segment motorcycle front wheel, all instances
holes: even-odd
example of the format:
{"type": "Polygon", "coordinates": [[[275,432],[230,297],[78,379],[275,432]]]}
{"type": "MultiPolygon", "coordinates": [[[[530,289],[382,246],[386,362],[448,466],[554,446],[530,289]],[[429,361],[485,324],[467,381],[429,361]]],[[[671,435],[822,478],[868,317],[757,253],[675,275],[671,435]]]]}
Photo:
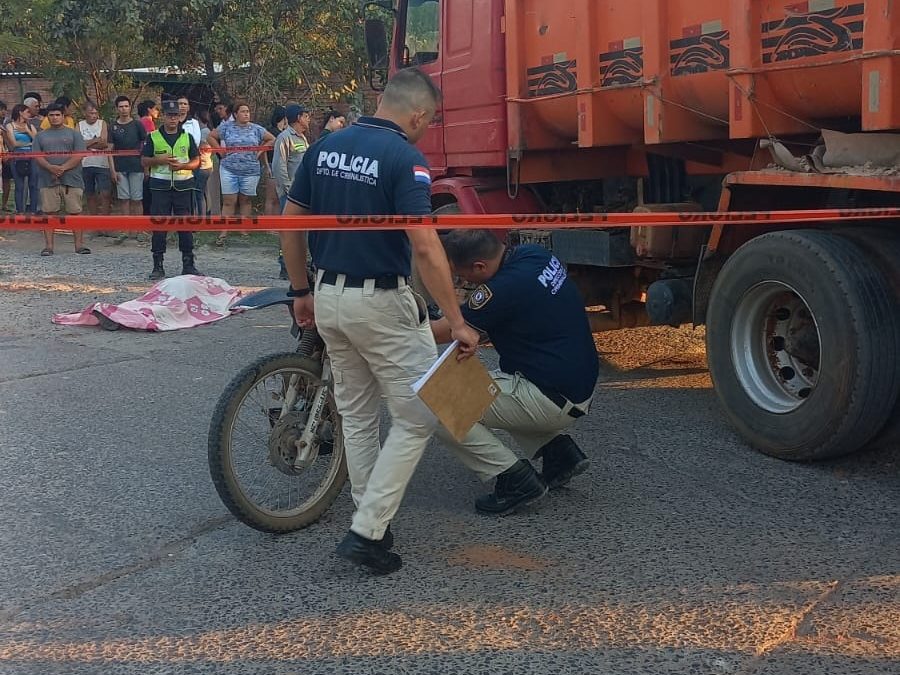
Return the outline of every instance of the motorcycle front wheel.
{"type": "Polygon", "coordinates": [[[336,499],[347,479],[347,468],[340,422],[330,390],[320,417],[319,429],[313,442],[317,449],[316,457],[301,467],[295,467],[296,445],[305,427],[320,380],[322,367],[320,362],[294,353],[285,353],[263,357],[246,367],[233,379],[219,398],[210,425],[208,437],[208,459],[211,476],[220,498],[233,515],[249,526],[264,532],[283,533],[299,530],[317,521],[336,499]]]}

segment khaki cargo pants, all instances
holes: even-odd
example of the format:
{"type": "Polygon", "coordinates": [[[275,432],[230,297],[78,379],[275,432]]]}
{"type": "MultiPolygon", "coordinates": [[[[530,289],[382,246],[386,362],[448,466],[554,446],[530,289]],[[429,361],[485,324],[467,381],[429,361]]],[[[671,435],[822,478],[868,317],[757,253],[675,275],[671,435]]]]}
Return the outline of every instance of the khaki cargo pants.
{"type": "MultiPolygon", "coordinates": [[[[475,425],[462,442],[457,442],[442,427],[438,432],[439,439],[454,452],[461,462],[477,474],[482,481],[488,481],[512,466],[518,459],[490,429],[500,429],[508,431],[526,456],[531,459],[539,449],[576,421],[568,412],[574,405],[570,402],[562,409],[543,394],[538,387],[520,374],[510,374],[497,370],[491,373],[501,392],[485,413],[480,423],[475,425]]],[[[590,406],[591,398],[574,406],[586,413],[590,406]]]]}
{"type": "Polygon", "coordinates": [[[368,280],[365,288],[344,288],[344,275],[338,275],[335,285],[321,284],[321,270],[316,281],[315,314],[318,330],[327,345],[333,370],[335,403],[340,414],[353,496],[357,508],[350,530],[366,538],[379,540],[396,513],[410,479],[437,424],[437,420],[412,390],[412,384],[426,372],[436,359],[437,351],[428,320],[419,321],[419,307],[414,292],[405,282],[396,290],[374,289],[374,280],[368,280]],[[393,421],[382,448],[379,435],[380,402],[383,394],[393,421]]]}

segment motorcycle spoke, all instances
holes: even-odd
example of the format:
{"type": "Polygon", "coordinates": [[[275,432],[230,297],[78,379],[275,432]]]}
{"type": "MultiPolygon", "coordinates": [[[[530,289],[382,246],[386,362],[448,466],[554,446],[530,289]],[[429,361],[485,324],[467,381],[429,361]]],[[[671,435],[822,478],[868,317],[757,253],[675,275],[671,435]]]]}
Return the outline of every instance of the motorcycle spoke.
{"type": "MultiPolygon", "coordinates": [[[[330,439],[331,454],[321,455],[309,466],[296,472],[290,459],[291,443],[302,433],[303,421],[320,385],[305,372],[288,368],[268,375],[255,383],[245,394],[233,416],[230,437],[232,470],[240,490],[259,508],[274,515],[283,516],[301,512],[320,497],[323,487],[331,484],[329,477],[337,471],[342,459],[335,438],[330,439]],[[283,433],[293,428],[295,436],[281,437],[270,450],[270,441],[276,433],[283,433]],[[293,405],[286,419],[283,410],[285,401],[293,398],[293,405]],[[272,412],[277,410],[278,419],[273,421],[272,412]],[[291,416],[298,421],[291,427],[291,416]],[[294,392],[289,391],[295,377],[294,392]]],[[[335,434],[336,418],[333,403],[329,403],[320,422],[335,434]]]]}

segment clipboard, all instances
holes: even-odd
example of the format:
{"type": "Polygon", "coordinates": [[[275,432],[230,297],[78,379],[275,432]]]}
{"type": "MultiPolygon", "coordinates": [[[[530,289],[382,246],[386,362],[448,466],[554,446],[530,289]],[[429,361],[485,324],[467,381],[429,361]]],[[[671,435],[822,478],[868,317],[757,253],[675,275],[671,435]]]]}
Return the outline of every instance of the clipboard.
{"type": "Polygon", "coordinates": [[[446,429],[457,441],[461,442],[498,396],[499,388],[476,355],[458,362],[459,345],[458,341],[453,341],[427,372],[413,386],[413,390],[436,416],[446,429]]]}

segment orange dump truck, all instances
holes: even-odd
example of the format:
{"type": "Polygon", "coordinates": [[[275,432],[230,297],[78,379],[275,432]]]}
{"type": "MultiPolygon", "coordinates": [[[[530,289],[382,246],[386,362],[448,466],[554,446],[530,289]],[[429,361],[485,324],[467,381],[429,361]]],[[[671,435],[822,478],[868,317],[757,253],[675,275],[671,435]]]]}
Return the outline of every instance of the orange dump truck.
{"type": "Polygon", "coordinates": [[[900,227],[892,220],[850,221],[840,218],[840,209],[900,207],[900,13],[900,5],[889,0],[384,0],[367,3],[366,38],[374,71],[419,67],[440,85],[445,100],[422,144],[434,172],[433,205],[438,213],[730,212],[835,209],[827,221],[796,226],[785,223],[512,231],[512,239],[543,242],[565,264],[585,295],[597,330],[652,325],[705,324],[709,366],[717,395],[728,418],[753,447],[784,459],[814,459],[844,454],[870,444],[900,443],[900,227]],[[393,14],[393,40],[387,40],[384,17],[393,14]]]}

